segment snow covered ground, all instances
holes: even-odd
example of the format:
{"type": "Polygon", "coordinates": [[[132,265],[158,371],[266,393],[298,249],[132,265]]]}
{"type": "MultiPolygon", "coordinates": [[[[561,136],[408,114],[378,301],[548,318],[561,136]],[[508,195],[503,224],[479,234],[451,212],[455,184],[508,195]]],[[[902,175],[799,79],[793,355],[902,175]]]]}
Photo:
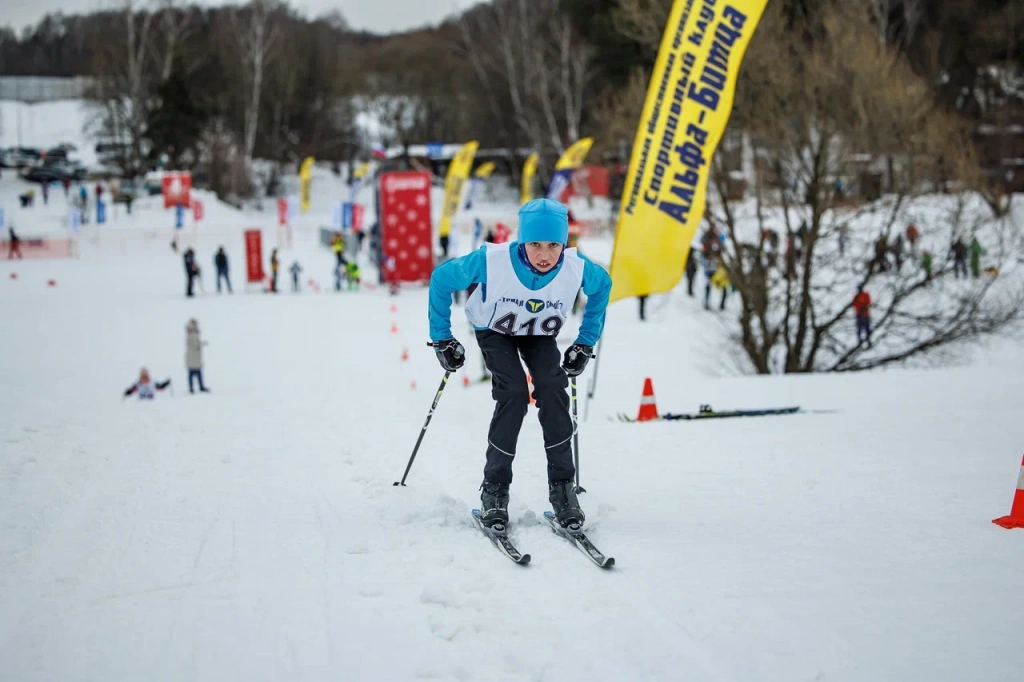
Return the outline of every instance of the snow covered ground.
{"type": "MultiPolygon", "coordinates": [[[[168,250],[169,214],[143,205],[119,232],[156,234],[151,240],[85,239],[79,260],[0,262],[0,679],[20,682],[51,680],[595,680],[792,681],[1019,680],[1024,670],[1024,600],[1020,588],[1024,531],[1005,531],[989,521],[1008,512],[1024,443],[1024,351],[1010,341],[979,350],[969,364],[941,370],[802,377],[744,377],[724,337],[723,314],[705,312],[681,290],[651,299],[648,323],[640,323],[632,300],[611,307],[595,395],[580,430],[583,501],[594,542],[618,561],[613,571],[600,571],[548,530],[540,514],[547,506],[540,430],[532,410],[521,437],[511,508],[514,541],[534,559],[525,569],[500,556],[472,523],[491,406],[487,384],[462,385],[461,376],[480,377],[480,358],[472,343],[466,369],[447,386],[405,488],[391,486],[400,477],[442,374],[426,342],[426,291],[407,287],[396,300],[382,291],[302,293],[243,293],[242,227],[263,227],[267,251],[277,238],[273,215],[236,214],[221,206],[196,234],[207,294],[186,301],[180,257],[168,250]],[[646,376],[653,378],[661,411],[798,405],[821,413],[744,420],[627,424],[608,419],[618,411],[635,412],[646,376]],[[184,367],[184,324],[192,316],[202,327],[209,395],[188,395],[184,367]],[[149,403],[120,397],[143,365],[175,390],[149,403]],[[214,295],[211,257],[218,242],[229,245],[236,294],[214,295]]],[[[324,283],[332,255],[315,243],[316,213],[284,256],[324,283]]],[[[61,215],[56,206],[15,213],[24,236],[61,215]]],[[[471,342],[462,313],[454,313],[456,334],[471,342]]],[[[18,186],[6,178],[0,184],[3,205],[18,186]]],[[[597,257],[611,245],[593,241],[582,246],[597,257]]]]}

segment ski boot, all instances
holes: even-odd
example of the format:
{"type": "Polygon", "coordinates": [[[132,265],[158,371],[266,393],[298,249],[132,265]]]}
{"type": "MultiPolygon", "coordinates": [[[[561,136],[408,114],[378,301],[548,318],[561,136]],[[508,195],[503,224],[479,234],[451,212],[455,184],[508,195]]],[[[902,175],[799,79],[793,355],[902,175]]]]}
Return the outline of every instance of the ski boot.
{"type": "Polygon", "coordinates": [[[549,482],[549,499],[558,522],[563,528],[570,528],[571,526],[582,527],[585,516],[579,505],[573,481],[563,481],[561,482],[549,482]]]}
{"type": "Polygon", "coordinates": [[[482,494],[481,493],[480,519],[481,523],[489,528],[497,525],[506,526],[508,522],[509,485],[497,484],[484,482],[481,486],[482,494]]]}

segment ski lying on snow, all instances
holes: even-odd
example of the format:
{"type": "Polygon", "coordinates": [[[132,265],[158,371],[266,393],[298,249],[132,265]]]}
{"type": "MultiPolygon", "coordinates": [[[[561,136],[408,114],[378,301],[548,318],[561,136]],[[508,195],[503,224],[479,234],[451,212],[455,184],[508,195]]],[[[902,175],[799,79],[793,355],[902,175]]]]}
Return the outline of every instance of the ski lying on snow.
{"type": "Polygon", "coordinates": [[[615,558],[607,557],[599,550],[593,544],[582,530],[577,527],[562,528],[558,523],[552,511],[545,511],[544,515],[551,526],[554,533],[564,538],[577,548],[595,564],[602,568],[611,568],[615,563],[615,558]]]}
{"type": "Polygon", "coordinates": [[[482,531],[491,541],[498,550],[514,562],[523,565],[529,564],[531,558],[529,554],[521,554],[514,545],[509,538],[505,526],[500,524],[490,527],[484,525],[480,518],[480,509],[473,509],[472,514],[475,521],[482,531]]]}
{"type": "MultiPolygon", "coordinates": [[[[785,415],[807,412],[797,407],[757,410],[733,410],[718,412],[702,412],[690,414],[662,414],[654,420],[661,421],[690,420],[719,419],[726,418],[785,415]]],[[[623,412],[616,415],[619,421],[631,423],[638,421],[623,412]]]]}

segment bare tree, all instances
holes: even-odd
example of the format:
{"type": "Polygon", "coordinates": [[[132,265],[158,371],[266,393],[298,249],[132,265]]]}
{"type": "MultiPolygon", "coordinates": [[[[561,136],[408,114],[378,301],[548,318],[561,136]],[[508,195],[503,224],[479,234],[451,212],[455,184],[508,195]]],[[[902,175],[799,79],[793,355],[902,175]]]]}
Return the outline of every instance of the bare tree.
{"type": "MultiPolygon", "coordinates": [[[[170,77],[174,59],[184,57],[181,48],[194,32],[196,27],[192,14],[192,8],[185,7],[182,0],[157,0],[158,9],[155,14],[159,20],[160,31],[163,43],[158,51],[156,40],[151,43],[154,49],[154,57],[160,65],[160,79],[163,83],[170,77]]],[[[186,73],[190,70],[186,65],[186,73]]]]}
{"type": "Polygon", "coordinates": [[[584,112],[590,101],[590,86],[593,79],[593,50],[579,35],[556,0],[497,0],[493,4],[479,7],[463,16],[460,21],[463,46],[481,86],[485,90],[493,108],[506,99],[510,104],[516,126],[533,148],[559,153],[580,136],[584,112]]]}
{"type": "Polygon", "coordinates": [[[144,145],[150,85],[147,56],[150,50],[152,14],[147,12],[138,13],[134,0],[125,0],[122,10],[116,15],[123,23],[113,26],[110,35],[98,37],[99,47],[93,66],[97,77],[92,97],[103,106],[99,123],[104,137],[123,146],[124,151],[121,157],[122,170],[129,176],[140,173],[145,152],[144,145]]]}
{"type": "Polygon", "coordinates": [[[236,42],[237,50],[243,66],[243,88],[245,95],[243,115],[243,154],[246,165],[251,166],[256,140],[265,71],[273,59],[278,38],[278,29],[274,16],[278,8],[276,0],[252,0],[244,8],[232,10],[229,14],[236,42]]]}
{"type": "Polygon", "coordinates": [[[992,217],[977,193],[969,191],[978,178],[964,124],[935,108],[931,91],[888,49],[878,50],[874,24],[850,7],[831,7],[819,27],[827,36],[820,42],[794,46],[777,27],[783,19],[780,9],[769,7],[749,52],[736,103],[735,123],[746,128],[747,150],[754,170],[753,204],[734,199],[720,154],[715,158],[706,219],[726,237],[720,251],[708,245],[740,296],[737,342],[758,373],[861,370],[922,357],[1008,329],[1019,321],[1024,305],[1024,287],[1016,276],[998,274],[1021,253],[1010,221],[992,217]],[[955,281],[944,257],[953,239],[975,237],[986,246],[989,274],[965,281],[955,281]],[[872,340],[859,339],[853,329],[853,296],[860,286],[874,298],[872,340]],[[911,259],[902,235],[911,222],[921,227],[933,264],[930,274],[911,259]],[[881,200],[865,202],[848,197],[849,186],[880,180],[883,160],[888,160],[889,184],[881,200]],[[963,189],[958,194],[921,196],[930,178],[941,172],[963,189]]]}

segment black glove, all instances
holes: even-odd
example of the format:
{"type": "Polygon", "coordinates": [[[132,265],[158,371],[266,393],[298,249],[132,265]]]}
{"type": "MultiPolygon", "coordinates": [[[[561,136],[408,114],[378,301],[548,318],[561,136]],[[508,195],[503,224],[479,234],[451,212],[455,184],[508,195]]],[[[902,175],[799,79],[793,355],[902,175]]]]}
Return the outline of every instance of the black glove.
{"type": "Polygon", "coordinates": [[[451,372],[457,370],[463,366],[465,361],[465,350],[461,343],[453,338],[443,340],[428,344],[434,348],[439,362],[444,369],[451,372]]]}
{"type": "Polygon", "coordinates": [[[572,344],[566,351],[564,355],[562,367],[567,375],[574,377],[582,374],[590,358],[593,357],[593,347],[581,344],[572,344]]]}

